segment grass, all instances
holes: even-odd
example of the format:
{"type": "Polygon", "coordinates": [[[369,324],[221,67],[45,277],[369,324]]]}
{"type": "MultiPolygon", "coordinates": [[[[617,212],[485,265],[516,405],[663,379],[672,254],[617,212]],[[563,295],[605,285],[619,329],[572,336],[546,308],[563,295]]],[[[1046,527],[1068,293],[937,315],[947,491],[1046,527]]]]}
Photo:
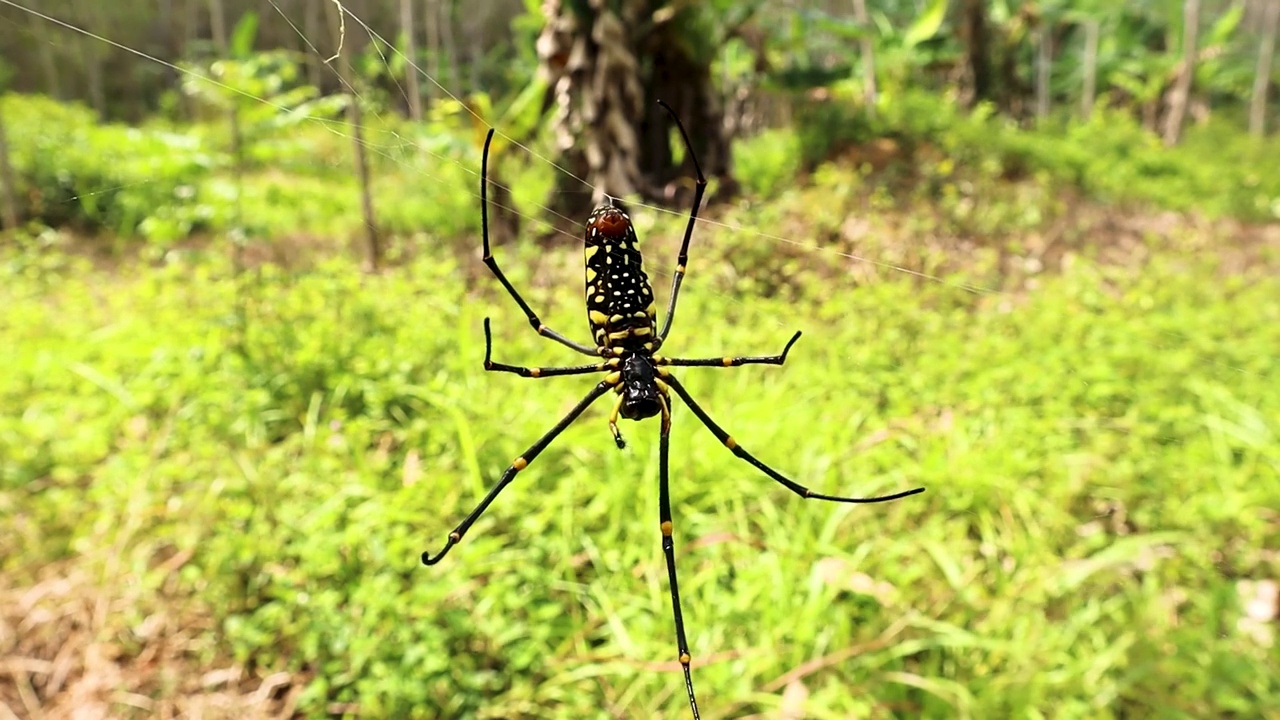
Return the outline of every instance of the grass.
{"type": "MultiPolygon", "coordinates": [[[[701,224],[670,352],[689,356],[776,352],[796,328],[806,332],[784,368],[688,369],[680,378],[742,445],[803,483],[828,493],[873,494],[925,484],[927,494],[880,507],[806,503],[724,451],[687,411],[677,408],[671,461],[681,587],[704,717],[1259,717],[1280,706],[1274,611],[1245,609],[1280,572],[1280,394],[1274,355],[1280,339],[1276,244],[1266,228],[1204,217],[1271,218],[1275,184],[1244,157],[1273,149],[1202,128],[1169,153],[1108,116],[1089,126],[1023,132],[987,117],[938,114],[938,99],[910,97],[898,108],[900,135],[844,148],[810,124],[740,142],[734,150],[746,192],[701,224]],[[1095,200],[1204,211],[1188,217],[1120,210],[1095,200]]],[[[493,315],[499,361],[545,366],[575,361],[537,336],[475,258],[474,129],[442,121],[419,128],[377,117],[369,130],[380,225],[391,235],[391,269],[369,277],[331,251],[361,230],[347,137],[308,121],[256,140],[238,183],[217,124],[188,128],[94,127],[88,114],[34,98],[9,98],[5,116],[43,119],[15,126],[15,155],[32,213],[93,235],[77,244],[37,227],[0,255],[0,653],[6,657],[0,701],[18,716],[60,717],[95,706],[108,716],[617,717],[685,716],[656,517],[657,424],[623,424],[631,447],[616,451],[597,407],[538,458],[439,567],[420,566],[508,464],[591,387],[588,379],[530,380],[482,372],[482,317],[493,315]],[[92,265],[78,250],[103,244],[122,250],[142,236],[141,261],[92,265]],[[244,237],[251,271],[236,279],[218,239],[244,237]]],[[[551,326],[581,337],[580,252],[574,240],[541,233],[552,170],[506,146],[494,161],[525,217],[521,243],[500,248],[507,271],[551,326]]],[[[661,294],[685,218],[641,209],[635,216],[661,294]]]]}
{"type": "MultiPolygon", "coordinates": [[[[265,265],[238,282],[218,257],[181,254],[162,266],[106,270],[57,254],[8,251],[0,284],[0,407],[0,596],[5,654],[25,661],[0,699],[20,715],[90,697],[120,718],[202,707],[207,716],[242,717],[249,706],[310,717],[682,717],[684,707],[656,518],[657,425],[625,423],[630,449],[615,451],[597,407],[538,458],[439,567],[419,566],[508,463],[588,389],[587,380],[530,380],[482,372],[481,318],[493,315],[500,361],[549,365],[569,358],[528,331],[518,311],[470,256],[441,253],[371,278],[340,260],[293,272],[265,265]]],[[[671,463],[681,587],[703,717],[1259,717],[1280,706],[1275,650],[1242,626],[1241,581],[1274,579],[1280,571],[1280,385],[1273,354],[1280,341],[1280,293],[1274,276],[1227,273],[1212,253],[1153,252],[1143,264],[1119,266],[1079,258],[1024,292],[975,292],[886,270],[875,282],[851,283],[848,258],[720,231],[703,234],[669,350],[690,356],[775,352],[795,328],[806,331],[785,368],[689,369],[680,377],[741,444],[797,479],[827,493],[873,494],[923,484],[928,493],[885,506],[849,507],[802,501],[723,450],[686,410],[676,410],[671,463]],[[776,263],[731,252],[760,244],[779,251],[776,263]],[[786,291],[760,285],[771,267],[790,272],[786,291]]],[[[508,272],[554,328],[581,330],[576,251],[563,244],[549,257],[534,248],[501,250],[508,272]]],[[[662,286],[673,233],[663,225],[649,244],[651,272],[662,286]]],[[[765,206],[749,217],[789,216],[785,206],[765,206]]]]}

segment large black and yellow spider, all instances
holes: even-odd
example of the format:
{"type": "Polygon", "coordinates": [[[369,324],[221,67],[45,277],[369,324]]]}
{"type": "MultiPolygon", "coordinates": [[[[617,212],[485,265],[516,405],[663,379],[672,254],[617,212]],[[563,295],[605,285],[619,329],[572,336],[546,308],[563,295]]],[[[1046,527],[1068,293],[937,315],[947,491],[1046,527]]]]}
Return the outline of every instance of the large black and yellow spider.
{"type": "Polygon", "coordinates": [[[690,359],[672,358],[657,354],[671,330],[678,294],[685,274],[689,244],[706,184],[684,127],[670,107],[659,101],[676,123],[698,176],[693,205],[677,260],[669,302],[661,331],[656,328],[655,298],[643,267],[638,241],[628,215],[610,203],[595,208],[585,227],[586,305],[595,348],[578,343],[545,326],[504,275],[491,253],[488,232],[487,161],[494,130],[490,129],[484,145],[481,179],[483,261],[519,306],[536,332],[585,355],[601,357],[601,362],[565,367],[533,368],[509,365],[491,361],[492,342],[489,319],[485,318],[485,370],[512,373],[531,378],[597,373],[608,373],[574,408],[513,462],[486,496],[449,535],[446,544],[437,554],[422,553],[425,565],[435,565],[456,545],[506,486],[595,401],[612,390],[617,396],[608,424],[619,449],[625,445],[617,425],[618,416],[636,421],[661,415],[659,482],[659,521],[671,593],[679,661],[683,668],[687,694],[695,720],[699,715],[690,673],[691,660],[680,606],[674,551],[672,515],[668,487],[668,462],[671,413],[670,390],[674,391],[715,437],[736,455],[801,497],[847,503],[872,503],[890,501],[924,491],[924,487],[881,497],[857,498],[818,494],[777,472],[745,450],[705,412],[667,368],[671,366],[733,367],[748,364],[783,364],[790,349],[802,333],[796,332],[779,355],[690,359]]]}

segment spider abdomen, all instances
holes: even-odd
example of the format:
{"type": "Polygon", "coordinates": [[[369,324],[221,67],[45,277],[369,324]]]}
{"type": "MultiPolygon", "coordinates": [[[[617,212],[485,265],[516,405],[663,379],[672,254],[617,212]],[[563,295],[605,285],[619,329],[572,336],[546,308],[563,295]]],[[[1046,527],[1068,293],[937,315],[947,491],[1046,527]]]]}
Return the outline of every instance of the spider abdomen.
{"type": "Polygon", "coordinates": [[[643,258],[634,229],[627,214],[612,205],[602,205],[593,212],[587,224],[584,239],[586,304],[593,337],[598,347],[637,351],[652,351],[656,340],[654,295],[643,266],[643,258]]]}

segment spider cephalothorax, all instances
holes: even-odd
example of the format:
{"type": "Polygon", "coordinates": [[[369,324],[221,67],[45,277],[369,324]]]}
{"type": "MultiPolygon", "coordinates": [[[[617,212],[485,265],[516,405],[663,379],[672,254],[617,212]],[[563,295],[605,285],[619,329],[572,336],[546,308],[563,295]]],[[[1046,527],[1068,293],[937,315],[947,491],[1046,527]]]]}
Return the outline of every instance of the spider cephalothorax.
{"type": "Polygon", "coordinates": [[[545,326],[504,275],[491,254],[488,232],[487,165],[492,129],[485,140],[481,178],[482,220],[484,261],[524,313],[531,326],[541,335],[597,360],[578,366],[534,368],[492,362],[492,339],[488,317],[484,322],[486,346],[484,362],[485,370],[514,373],[529,378],[604,373],[604,378],[572,409],[510,465],[493,488],[450,534],[444,547],[436,554],[423,553],[424,564],[435,565],[457,544],[506,486],[595,401],[612,390],[618,397],[608,423],[618,447],[625,445],[617,428],[617,417],[640,420],[661,415],[659,454],[659,524],[670,586],[679,661],[682,665],[689,704],[695,720],[699,717],[690,671],[691,660],[680,605],[674,553],[674,532],[670,502],[668,468],[671,410],[670,391],[674,391],[700,422],[731,452],[802,498],[852,503],[883,502],[922,492],[923,487],[880,497],[858,498],[818,494],[779,473],[745,450],[703,410],[667,368],[674,366],[730,367],[752,364],[785,364],[788,352],[801,334],[795,333],[779,355],[684,359],[655,355],[670,331],[685,269],[691,236],[706,184],[685,130],[669,107],[659,101],[675,120],[697,174],[694,202],[677,260],[669,302],[661,329],[657,326],[653,293],[646,274],[635,231],[627,214],[612,205],[602,205],[593,212],[585,228],[586,305],[595,346],[578,343],[545,326]]]}
{"type": "Polygon", "coordinates": [[[623,359],[619,389],[621,398],[620,411],[622,417],[633,420],[640,420],[655,416],[665,411],[668,406],[668,395],[665,384],[658,380],[659,370],[651,357],[640,354],[631,354],[623,359]]]}

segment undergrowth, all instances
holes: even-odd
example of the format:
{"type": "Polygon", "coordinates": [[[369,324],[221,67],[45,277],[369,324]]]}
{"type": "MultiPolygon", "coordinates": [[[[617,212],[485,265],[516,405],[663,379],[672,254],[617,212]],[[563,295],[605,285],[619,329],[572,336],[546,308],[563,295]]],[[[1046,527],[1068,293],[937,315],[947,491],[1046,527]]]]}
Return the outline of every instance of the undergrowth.
{"type": "MultiPolygon", "coordinates": [[[[1275,279],[1222,279],[1213,260],[1159,258],[1137,269],[1078,262],[1031,293],[975,292],[900,275],[833,294],[824,275],[800,279],[799,295],[755,298],[730,276],[693,274],[669,348],[690,356],[774,352],[795,328],[806,331],[785,367],[682,372],[689,388],[746,448],[821,491],[871,495],[922,483],[928,493],[882,507],[835,506],[802,501],[721,449],[684,408],[676,408],[672,466],[682,595],[705,717],[772,716],[801,689],[803,717],[842,718],[889,712],[938,717],[1254,716],[1280,704],[1273,651],[1244,627],[1239,581],[1274,578],[1280,570],[1280,383],[1272,360],[1280,319],[1275,279]]],[[[235,661],[254,678],[286,671],[307,718],[350,707],[367,717],[659,717],[683,712],[656,512],[656,424],[625,424],[630,450],[615,451],[597,407],[539,457],[440,567],[419,566],[501,471],[590,385],[484,374],[481,318],[493,315],[498,361],[551,365],[567,358],[534,335],[495,283],[467,281],[472,269],[438,257],[370,278],[339,261],[294,274],[266,266],[236,281],[220,259],[198,256],[111,273],[76,262],[50,269],[11,253],[4,266],[0,396],[0,566],[9,589],[41,581],[47,568],[78,569],[114,608],[94,634],[126,663],[158,640],[151,617],[165,612],[183,647],[179,678],[235,661]]],[[[547,286],[531,282],[532,253],[507,249],[502,260],[553,328],[582,328],[574,271],[542,266],[547,286]]],[[[160,698],[181,682],[137,681],[129,691],[160,698]]],[[[6,653],[57,653],[18,637],[6,653]]]]}
{"type": "MultiPolygon", "coordinates": [[[[699,231],[670,352],[691,356],[775,353],[795,329],[806,331],[784,368],[691,369],[680,377],[742,445],[818,491],[867,495],[924,484],[928,493],[881,507],[834,506],[802,501],[723,450],[684,408],[675,409],[672,472],[682,596],[705,717],[906,715],[936,717],[1256,716],[1280,705],[1273,628],[1248,620],[1249,589],[1280,574],[1280,392],[1273,356],[1280,339],[1274,248],[1238,224],[1124,214],[1091,199],[1255,220],[1273,219],[1280,186],[1260,168],[1276,147],[1193,128],[1183,146],[1165,151],[1128,120],[1102,112],[1088,124],[1028,131],[921,96],[901,96],[873,124],[837,104],[734,147],[744,195],[717,206],[699,231]]],[[[8,705],[73,696],[61,683],[112,662],[121,672],[103,700],[118,714],[207,690],[231,666],[250,688],[279,680],[281,713],[383,717],[677,717],[685,712],[657,525],[657,425],[624,423],[631,448],[617,453],[597,407],[538,458],[440,567],[420,567],[420,552],[436,548],[508,463],[584,394],[590,383],[484,374],[481,319],[494,316],[496,361],[546,366],[574,361],[536,336],[475,257],[477,134],[447,117],[417,127],[374,116],[369,127],[379,224],[392,235],[390,270],[369,276],[323,250],[362,227],[347,137],[311,120],[255,135],[240,164],[231,162],[226,130],[216,121],[190,128],[98,126],[86,112],[31,98],[4,98],[27,223],[0,258],[0,653],[26,659],[0,697],[8,705]],[[305,262],[251,262],[237,276],[223,240],[296,249],[305,262]],[[77,252],[83,242],[153,250],[104,267],[77,252]]],[[[504,266],[548,324],[572,335],[582,327],[579,246],[540,227],[551,170],[501,146],[493,163],[525,216],[522,234],[498,242],[504,266]]],[[[656,287],[665,285],[685,217],[642,209],[634,214],[656,287]]]]}

